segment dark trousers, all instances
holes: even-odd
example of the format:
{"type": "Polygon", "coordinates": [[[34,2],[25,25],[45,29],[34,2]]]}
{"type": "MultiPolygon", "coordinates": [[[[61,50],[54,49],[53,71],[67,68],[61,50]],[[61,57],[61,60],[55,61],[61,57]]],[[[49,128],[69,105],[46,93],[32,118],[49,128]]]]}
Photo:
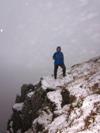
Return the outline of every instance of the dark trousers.
{"type": "Polygon", "coordinates": [[[66,75],[66,67],[63,63],[62,65],[58,65],[54,64],[54,77],[56,80],[57,76],[57,71],[59,66],[62,68],[64,78],[66,75]]]}

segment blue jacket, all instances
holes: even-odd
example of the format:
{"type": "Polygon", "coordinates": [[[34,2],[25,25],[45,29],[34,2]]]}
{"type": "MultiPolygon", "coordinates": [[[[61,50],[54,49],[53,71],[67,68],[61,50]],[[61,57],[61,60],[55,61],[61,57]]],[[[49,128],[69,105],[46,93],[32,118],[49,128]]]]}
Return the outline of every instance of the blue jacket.
{"type": "Polygon", "coordinates": [[[55,66],[56,65],[60,65],[64,64],[64,57],[62,52],[58,51],[59,52],[55,52],[53,56],[55,66]]]}

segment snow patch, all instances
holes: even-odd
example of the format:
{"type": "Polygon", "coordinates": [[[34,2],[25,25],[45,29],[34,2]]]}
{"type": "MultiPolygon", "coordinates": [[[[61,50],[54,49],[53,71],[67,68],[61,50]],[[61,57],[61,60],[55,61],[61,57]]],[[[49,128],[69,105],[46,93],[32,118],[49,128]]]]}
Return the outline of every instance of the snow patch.
{"type": "Polygon", "coordinates": [[[18,110],[16,111],[21,111],[23,107],[24,103],[17,103],[13,105],[13,109],[18,110]]]}

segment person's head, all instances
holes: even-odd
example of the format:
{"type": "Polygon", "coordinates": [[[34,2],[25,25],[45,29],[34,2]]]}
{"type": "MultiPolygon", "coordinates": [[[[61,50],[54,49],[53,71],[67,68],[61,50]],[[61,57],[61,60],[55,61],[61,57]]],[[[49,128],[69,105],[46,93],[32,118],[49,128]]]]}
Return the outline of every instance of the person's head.
{"type": "Polygon", "coordinates": [[[61,51],[61,47],[59,45],[56,50],[57,50],[57,52],[61,51]]]}

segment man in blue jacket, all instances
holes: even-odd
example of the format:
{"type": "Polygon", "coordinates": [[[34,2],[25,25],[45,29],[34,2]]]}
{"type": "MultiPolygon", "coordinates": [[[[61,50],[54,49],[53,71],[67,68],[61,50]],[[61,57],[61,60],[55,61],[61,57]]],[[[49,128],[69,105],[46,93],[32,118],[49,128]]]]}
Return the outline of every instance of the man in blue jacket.
{"type": "Polygon", "coordinates": [[[64,62],[64,56],[62,52],[61,51],[61,47],[59,45],[56,50],[56,51],[53,56],[54,62],[54,77],[56,80],[57,76],[57,71],[59,66],[62,68],[63,72],[63,76],[67,75],[66,74],[66,68],[64,62]]]}

